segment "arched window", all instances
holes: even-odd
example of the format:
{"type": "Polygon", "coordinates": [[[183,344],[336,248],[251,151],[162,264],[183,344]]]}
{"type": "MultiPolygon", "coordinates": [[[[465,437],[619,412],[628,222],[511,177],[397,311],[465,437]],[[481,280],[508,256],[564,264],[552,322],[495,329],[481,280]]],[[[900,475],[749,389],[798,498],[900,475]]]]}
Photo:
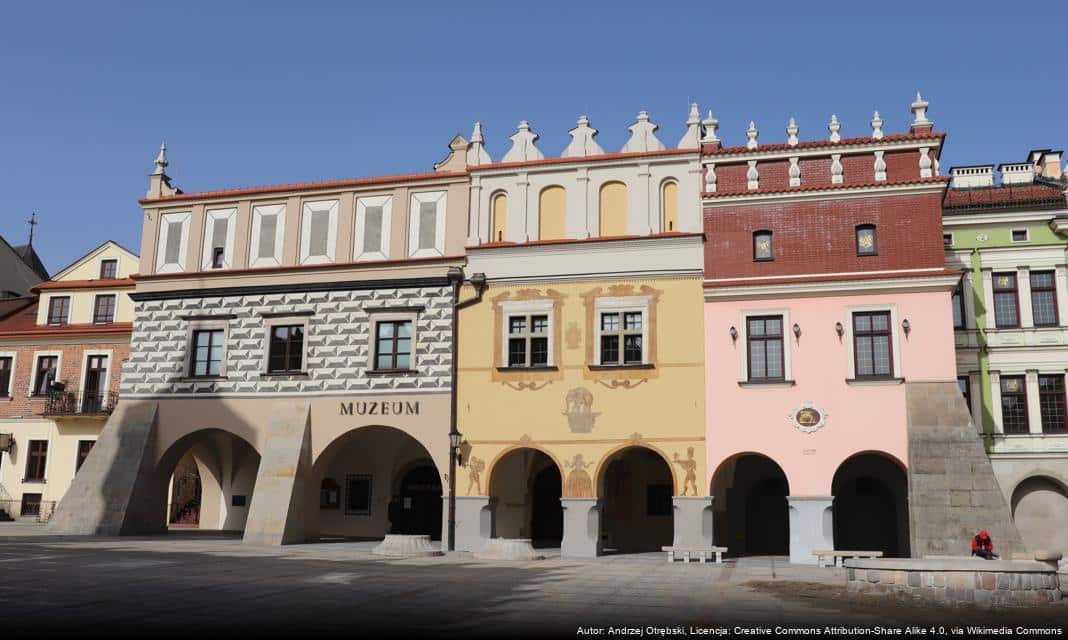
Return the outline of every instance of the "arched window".
{"type": "Polygon", "coordinates": [[[877,255],[877,238],[875,225],[865,224],[856,227],[856,250],[858,256],[877,255]]]}
{"type": "Polygon", "coordinates": [[[678,184],[673,180],[667,180],[662,184],[661,191],[661,231],[665,232],[678,231],[678,184]]]}
{"type": "Polygon", "coordinates": [[[540,240],[563,239],[566,235],[566,192],[563,187],[556,185],[544,188],[540,193],[539,200],[539,216],[538,227],[540,240]]]}
{"type": "Polygon", "coordinates": [[[773,235],[771,231],[767,230],[760,230],[753,233],[753,257],[754,261],[768,261],[773,260],[774,253],[773,250],[773,235]]]}
{"type": "Polygon", "coordinates": [[[621,182],[610,182],[603,184],[600,190],[599,207],[600,226],[598,234],[602,237],[627,235],[627,186],[621,182]]]}
{"type": "Polygon", "coordinates": [[[507,224],[508,202],[507,195],[502,192],[494,195],[492,199],[492,204],[491,213],[492,217],[490,242],[500,242],[506,240],[507,224]]]}

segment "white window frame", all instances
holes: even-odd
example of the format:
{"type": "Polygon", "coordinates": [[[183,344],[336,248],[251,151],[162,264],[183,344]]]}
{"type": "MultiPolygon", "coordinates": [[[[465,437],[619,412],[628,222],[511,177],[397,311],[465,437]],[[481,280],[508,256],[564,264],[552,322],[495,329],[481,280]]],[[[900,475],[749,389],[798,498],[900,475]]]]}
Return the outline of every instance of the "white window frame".
{"type": "Polygon", "coordinates": [[[327,200],[308,201],[303,203],[301,221],[301,264],[328,264],[334,262],[336,257],[337,231],[337,221],[339,206],[339,199],[327,200]],[[310,233],[313,213],[328,213],[328,222],[326,255],[310,255],[310,233]]]}
{"type": "Polygon", "coordinates": [[[165,213],[160,216],[157,249],[156,273],[177,273],[186,271],[185,262],[187,254],[189,230],[191,216],[191,212],[179,212],[165,213]],[[166,247],[172,222],[178,222],[181,226],[181,238],[179,246],[179,263],[166,263],[166,247]]]}
{"type": "MultiPolygon", "coordinates": [[[[617,366],[623,368],[630,366],[638,366],[633,364],[621,364],[603,365],[601,358],[602,313],[620,313],[621,327],[624,320],[622,314],[629,312],[640,312],[642,316],[642,356],[641,365],[649,364],[649,312],[650,296],[626,296],[622,297],[604,297],[595,299],[594,338],[594,352],[593,365],[598,366],[617,366]]],[[[619,347],[622,360],[624,346],[621,340],[619,347]]]]}
{"type": "Polygon", "coordinates": [[[46,397],[44,396],[34,396],[34,384],[38,368],[38,362],[40,357],[45,356],[53,356],[57,357],[56,370],[57,374],[53,382],[62,382],[60,376],[62,372],[62,361],[63,355],[62,351],[34,351],[31,363],[31,374],[28,381],[27,392],[27,397],[46,397]]]}
{"type": "Polygon", "coordinates": [[[262,204],[253,206],[249,255],[249,266],[254,267],[276,267],[282,265],[282,253],[284,249],[284,238],[287,208],[285,203],[276,203],[274,204],[262,204]],[[272,257],[259,257],[260,249],[260,230],[263,216],[277,216],[277,220],[272,257]]]}
{"type": "Polygon", "coordinates": [[[556,366],[554,349],[555,341],[554,329],[555,325],[555,301],[551,299],[539,299],[535,300],[511,301],[503,301],[499,303],[501,311],[502,323],[500,329],[502,337],[500,359],[500,367],[509,368],[508,358],[509,319],[513,316],[539,315],[544,314],[548,316],[548,331],[547,358],[546,367],[552,367],[556,366]]]}
{"type": "Polygon", "coordinates": [[[1028,242],[1030,238],[1029,228],[1010,228],[1010,239],[1009,237],[1011,243],[1021,243],[1028,242]],[[1012,236],[1019,231],[1024,231],[1024,240],[1017,240],[1012,236]]]}
{"type": "Polygon", "coordinates": [[[113,365],[113,354],[112,350],[84,350],[82,356],[82,363],[78,390],[84,397],[88,366],[88,359],[92,356],[107,356],[107,366],[105,376],[105,384],[102,393],[105,397],[110,389],[110,377],[113,365]]]}
{"type": "MultiPolygon", "coordinates": [[[[849,306],[845,308],[846,317],[843,339],[846,343],[848,380],[856,382],[853,330],[853,315],[857,312],[890,312],[890,321],[892,369],[891,379],[898,380],[905,378],[902,366],[900,353],[901,341],[905,339],[903,330],[899,323],[897,304],[876,304],[874,305],[865,305],[849,306]]],[[[876,378],[870,381],[876,384],[880,380],[876,378]]],[[[867,379],[861,379],[860,382],[867,382],[867,379]]]]}
{"type": "Polygon", "coordinates": [[[228,348],[229,336],[229,321],[224,319],[208,319],[190,321],[187,328],[186,343],[186,350],[182,379],[199,380],[208,380],[227,377],[227,364],[229,352],[228,348]],[[197,331],[206,330],[219,330],[223,330],[223,352],[218,376],[195,376],[193,369],[195,351],[194,336],[197,331]]]}
{"type": "Polygon", "coordinates": [[[0,352],[0,358],[11,358],[11,365],[7,387],[6,389],[0,389],[0,399],[6,398],[10,399],[14,397],[14,388],[17,360],[17,352],[0,352]]]}
{"type": "Polygon", "coordinates": [[[223,259],[221,268],[228,269],[233,266],[233,254],[236,229],[236,208],[225,208],[208,210],[205,216],[204,234],[202,248],[202,269],[209,270],[213,268],[213,249],[211,245],[214,222],[221,219],[227,220],[227,231],[224,247],[223,259]]]}
{"type": "Polygon", "coordinates": [[[389,259],[390,250],[393,195],[384,195],[382,196],[358,197],[356,202],[353,259],[354,261],[385,260],[389,259]],[[382,206],[381,246],[379,251],[367,251],[364,246],[365,236],[365,226],[366,212],[369,207],[382,206]]]}
{"type": "Polygon", "coordinates": [[[792,370],[792,345],[791,338],[793,337],[790,308],[770,308],[768,309],[750,309],[743,311],[739,314],[739,320],[737,345],[739,343],[739,367],[738,382],[743,383],[755,382],[759,384],[766,383],[763,379],[749,380],[748,325],[748,319],[752,317],[773,316],[782,316],[783,362],[784,380],[767,381],[767,384],[783,383],[788,384],[794,381],[792,370]]]}
{"type": "Polygon", "coordinates": [[[369,325],[370,329],[367,370],[371,372],[391,370],[381,370],[377,368],[377,327],[380,322],[389,321],[411,321],[411,350],[409,370],[416,371],[419,365],[418,342],[418,321],[419,313],[415,311],[392,311],[385,309],[380,311],[369,311],[369,325]]]}
{"type": "Polygon", "coordinates": [[[409,257],[434,257],[445,256],[445,234],[447,195],[446,191],[412,193],[409,208],[409,226],[408,253],[409,257]],[[420,220],[419,211],[420,205],[426,203],[436,203],[435,244],[433,249],[428,248],[420,249],[418,244],[420,220]]]}
{"type": "Polygon", "coordinates": [[[267,375],[278,376],[306,374],[308,370],[307,355],[308,355],[309,315],[294,315],[292,316],[274,316],[265,320],[264,326],[265,332],[263,342],[263,355],[261,365],[261,372],[267,375]],[[298,372],[271,372],[269,368],[271,335],[275,326],[303,326],[304,338],[302,342],[301,367],[298,372]]]}

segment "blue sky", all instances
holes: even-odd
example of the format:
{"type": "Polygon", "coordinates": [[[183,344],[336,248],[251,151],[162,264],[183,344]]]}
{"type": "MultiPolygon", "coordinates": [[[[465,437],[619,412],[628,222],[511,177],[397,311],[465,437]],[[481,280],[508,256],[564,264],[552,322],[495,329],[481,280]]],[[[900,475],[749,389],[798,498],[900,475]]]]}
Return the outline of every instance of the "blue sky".
{"type": "Polygon", "coordinates": [[[889,133],[907,128],[909,104],[918,88],[931,103],[929,115],[948,137],[941,165],[1022,161],[1030,148],[1065,147],[1068,94],[1068,3],[759,3],[679,2],[435,2],[352,3],[288,2],[71,3],[25,2],[5,5],[0,30],[0,232],[11,243],[24,243],[31,210],[41,219],[35,244],[49,269],[57,270],[108,238],[138,251],[141,223],[139,205],[159,142],[167,140],[173,180],[186,191],[429,170],[456,132],[467,136],[475,119],[483,121],[490,153],[499,159],[518,120],[529,119],[546,155],[559,155],[579,114],[588,114],[604,148],[618,151],[638,110],[648,109],[667,145],[678,142],[691,100],[715,111],[726,144],[742,144],[749,119],[756,120],[763,142],[782,141],[788,117],[798,118],[802,140],[825,136],[830,113],[837,113],[846,136],[867,134],[872,111],[879,108],[889,133]]]}

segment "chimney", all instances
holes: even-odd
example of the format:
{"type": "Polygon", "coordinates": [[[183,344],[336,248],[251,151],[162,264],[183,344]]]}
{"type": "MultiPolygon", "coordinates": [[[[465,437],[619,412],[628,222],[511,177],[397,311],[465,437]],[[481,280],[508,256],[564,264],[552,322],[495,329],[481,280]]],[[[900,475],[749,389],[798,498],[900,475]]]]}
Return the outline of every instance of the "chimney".
{"type": "Polygon", "coordinates": [[[1001,185],[1030,184],[1034,182],[1035,168],[1031,162],[1023,163],[1007,163],[999,165],[998,168],[1001,175],[1001,185]]]}
{"type": "Polygon", "coordinates": [[[1036,167],[1036,172],[1046,178],[1053,180],[1059,180],[1063,174],[1061,167],[1061,162],[1062,150],[1047,150],[1041,157],[1036,167]]]}
{"type": "Polygon", "coordinates": [[[977,166],[951,167],[950,171],[951,177],[951,188],[957,189],[961,189],[981,187],[990,187],[994,185],[994,177],[993,175],[994,165],[981,165],[977,166]]]}

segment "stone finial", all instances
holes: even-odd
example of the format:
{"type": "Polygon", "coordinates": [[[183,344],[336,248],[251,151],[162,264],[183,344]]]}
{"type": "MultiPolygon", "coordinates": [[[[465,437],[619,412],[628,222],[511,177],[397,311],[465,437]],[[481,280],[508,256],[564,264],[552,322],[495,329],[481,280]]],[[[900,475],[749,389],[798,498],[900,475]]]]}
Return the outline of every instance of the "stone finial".
{"type": "Polygon", "coordinates": [[[165,142],[161,144],[159,152],[154,162],[155,168],[151,175],[157,175],[166,176],[166,168],[169,164],[166,155],[166,147],[165,142]]]}
{"type": "Polygon", "coordinates": [[[706,117],[701,123],[704,130],[704,135],[702,139],[702,143],[719,143],[719,140],[716,134],[720,122],[714,116],[711,110],[709,110],[706,117]]]}
{"type": "Polygon", "coordinates": [[[621,152],[640,152],[665,150],[666,146],[656,138],[655,133],[659,127],[649,119],[648,112],[643,110],[638,113],[635,123],[627,127],[632,135],[623,147],[621,152]]]}
{"type": "Polygon", "coordinates": [[[681,149],[699,148],[701,143],[701,121],[699,108],[697,103],[692,102],[687,120],[687,131],[676,146],[681,149]]]}
{"type": "Polygon", "coordinates": [[[563,152],[561,157],[581,157],[604,154],[604,150],[594,139],[598,132],[597,130],[589,126],[589,119],[583,114],[577,121],[577,126],[568,132],[572,139],[563,152]]]}
{"type": "Polygon", "coordinates": [[[502,162],[520,162],[525,161],[540,160],[544,158],[542,152],[534,145],[540,136],[531,130],[528,121],[523,120],[518,124],[516,133],[511,136],[512,146],[502,159],[502,162]]]}
{"type": "Polygon", "coordinates": [[[475,122],[466,156],[466,164],[469,166],[478,166],[492,163],[492,159],[485,148],[481,122],[475,122]]]}
{"type": "Polygon", "coordinates": [[[832,114],[830,121],[827,128],[830,133],[829,138],[830,142],[839,142],[841,139],[840,132],[841,125],[837,118],[836,114],[832,114]]]}
{"type": "Polygon", "coordinates": [[[757,149],[759,144],[758,141],[758,137],[759,133],[754,121],[751,121],[746,132],[747,139],[746,148],[749,149],[757,149]]]}
{"type": "Polygon", "coordinates": [[[795,146],[799,143],[798,135],[799,129],[794,118],[791,116],[786,130],[788,135],[788,139],[787,141],[790,146],[795,146]]]}
{"type": "Polygon", "coordinates": [[[928,120],[926,112],[929,105],[927,101],[923,99],[919,91],[917,91],[916,98],[911,105],[911,110],[913,114],[912,128],[919,126],[927,126],[932,124],[930,120],[928,120]]]}
{"type": "Polygon", "coordinates": [[[876,110],[870,123],[872,128],[872,139],[884,139],[884,133],[882,128],[884,123],[878,111],[876,110]]]}

